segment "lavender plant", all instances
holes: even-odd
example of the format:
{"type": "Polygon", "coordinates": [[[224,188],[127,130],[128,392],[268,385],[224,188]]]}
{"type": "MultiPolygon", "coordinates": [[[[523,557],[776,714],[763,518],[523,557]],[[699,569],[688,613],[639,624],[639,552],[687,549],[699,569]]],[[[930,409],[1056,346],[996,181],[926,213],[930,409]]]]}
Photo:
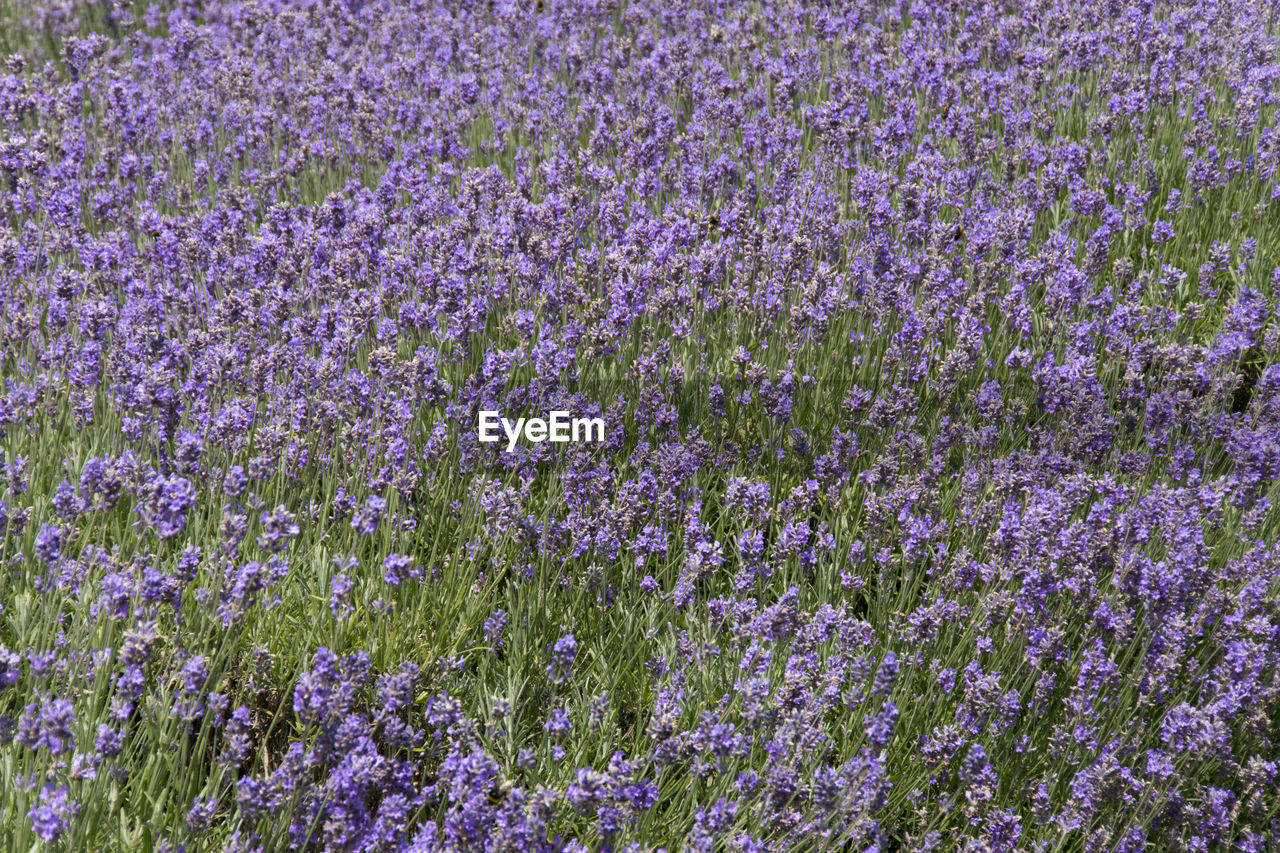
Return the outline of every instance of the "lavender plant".
{"type": "Polygon", "coordinates": [[[0,847],[6,850],[343,851],[1244,850],[1280,848],[1280,302],[1280,40],[1274,4],[1260,0],[1022,0],[1013,3],[586,0],[311,0],[0,0],[0,847]],[[603,442],[479,442],[479,412],[602,418],[603,442]]]}

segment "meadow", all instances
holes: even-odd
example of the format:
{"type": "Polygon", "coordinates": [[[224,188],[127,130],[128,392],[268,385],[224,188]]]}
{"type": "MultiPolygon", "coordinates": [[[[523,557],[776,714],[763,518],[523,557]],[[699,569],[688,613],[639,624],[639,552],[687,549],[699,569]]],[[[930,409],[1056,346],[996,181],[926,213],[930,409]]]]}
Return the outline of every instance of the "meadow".
{"type": "Polygon", "coordinates": [[[1025,0],[994,2],[551,0],[0,0],[0,849],[7,851],[362,851],[1266,851],[1280,848],[1280,145],[1277,5],[1261,0],[1025,0]],[[480,412],[543,417],[553,410],[605,423],[603,442],[480,442],[480,412]]]}

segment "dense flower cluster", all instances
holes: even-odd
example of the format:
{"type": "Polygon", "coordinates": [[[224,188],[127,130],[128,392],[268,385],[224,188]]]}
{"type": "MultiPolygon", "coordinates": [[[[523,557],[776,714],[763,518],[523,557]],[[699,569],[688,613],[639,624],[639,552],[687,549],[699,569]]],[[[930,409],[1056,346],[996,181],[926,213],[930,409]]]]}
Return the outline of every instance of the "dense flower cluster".
{"type": "Polygon", "coordinates": [[[1008,4],[446,0],[38,0],[0,5],[0,808],[0,849],[327,851],[1243,850],[1280,848],[1280,301],[1280,35],[1275,4],[1258,0],[1020,0],[1008,4]],[[480,443],[474,426],[480,410],[603,418],[602,443],[480,443]]]}

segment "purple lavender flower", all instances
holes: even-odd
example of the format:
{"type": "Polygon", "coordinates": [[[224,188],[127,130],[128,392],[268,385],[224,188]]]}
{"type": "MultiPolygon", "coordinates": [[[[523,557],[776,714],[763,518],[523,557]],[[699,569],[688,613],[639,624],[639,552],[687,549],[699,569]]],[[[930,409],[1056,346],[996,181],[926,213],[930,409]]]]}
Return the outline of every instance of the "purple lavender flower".
{"type": "Polygon", "coordinates": [[[199,831],[209,826],[217,809],[218,803],[216,797],[196,797],[186,815],[187,826],[192,830],[199,831]]]}
{"type": "Polygon", "coordinates": [[[288,547],[289,540],[300,532],[300,526],[296,523],[294,515],[284,505],[279,505],[272,511],[263,513],[260,517],[263,532],[258,539],[258,547],[273,553],[280,552],[288,547]]]}
{"type": "Polygon", "coordinates": [[[491,651],[497,651],[503,647],[503,631],[509,620],[508,614],[500,609],[495,611],[484,621],[483,631],[491,651]]]}
{"type": "Polygon", "coordinates": [[[38,559],[47,565],[52,565],[58,562],[62,546],[63,534],[62,530],[57,524],[45,524],[40,527],[35,540],[35,552],[38,559]]]}
{"type": "Polygon", "coordinates": [[[883,748],[889,743],[899,716],[897,707],[891,702],[885,702],[881,710],[873,717],[869,718],[866,724],[866,732],[869,743],[878,748],[883,748]]]}
{"type": "Polygon", "coordinates": [[[551,715],[543,727],[554,737],[562,737],[568,733],[572,728],[572,724],[566,709],[562,707],[554,708],[551,715]]]}
{"type": "Polygon", "coordinates": [[[229,468],[222,481],[222,489],[228,496],[235,497],[239,497],[243,495],[248,483],[248,478],[243,467],[239,465],[234,465],[229,468]]]}
{"type": "Polygon", "coordinates": [[[384,580],[389,584],[398,585],[404,581],[410,579],[422,580],[423,574],[421,565],[415,566],[411,558],[400,554],[390,554],[383,560],[384,574],[384,580]]]}
{"type": "Polygon", "coordinates": [[[166,477],[154,473],[139,486],[137,511],[161,539],[170,539],[183,531],[186,521],[186,514],[195,503],[196,497],[194,488],[189,480],[177,475],[166,477]]]}
{"type": "Polygon", "coordinates": [[[71,702],[65,699],[50,697],[41,702],[27,705],[18,723],[17,739],[30,749],[47,748],[51,754],[56,756],[73,748],[74,744],[73,726],[76,720],[74,708],[71,702]]]}
{"type": "Polygon", "coordinates": [[[64,834],[69,827],[71,821],[78,813],[81,806],[70,799],[69,787],[56,785],[51,782],[43,785],[38,799],[28,813],[34,831],[39,837],[47,842],[55,841],[64,834]]]}
{"type": "Polygon", "coordinates": [[[6,646],[0,644],[0,687],[10,687],[18,683],[21,673],[21,656],[16,652],[11,650],[6,646]]]}
{"type": "Polygon", "coordinates": [[[572,669],[577,651],[577,642],[573,634],[565,634],[549,646],[551,658],[546,670],[553,684],[565,684],[572,675],[572,669]]]}
{"type": "Polygon", "coordinates": [[[223,748],[218,758],[219,762],[234,768],[242,765],[248,758],[252,749],[252,727],[250,711],[246,706],[241,705],[232,711],[223,733],[223,748]]]}
{"type": "Polygon", "coordinates": [[[354,585],[352,579],[344,573],[338,573],[330,581],[330,596],[329,607],[335,618],[342,621],[353,612],[355,608],[348,599],[349,594],[354,585]]]}
{"type": "Polygon", "coordinates": [[[387,508],[387,503],[382,497],[370,495],[355,513],[352,519],[351,526],[359,533],[366,536],[374,533],[387,508]]]}
{"type": "Polygon", "coordinates": [[[123,747],[124,736],[123,732],[104,723],[100,723],[97,728],[94,747],[96,752],[104,758],[113,758],[119,755],[123,747]]]}
{"type": "Polygon", "coordinates": [[[69,480],[63,480],[55,489],[52,503],[55,511],[60,519],[64,521],[72,521],[76,516],[88,508],[77,495],[69,480]]]}

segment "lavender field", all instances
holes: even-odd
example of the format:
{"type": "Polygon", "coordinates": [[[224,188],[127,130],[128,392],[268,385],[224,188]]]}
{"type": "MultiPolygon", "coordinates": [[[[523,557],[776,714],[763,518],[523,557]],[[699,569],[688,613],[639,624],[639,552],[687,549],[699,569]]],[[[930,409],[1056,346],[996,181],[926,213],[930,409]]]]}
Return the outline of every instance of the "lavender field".
{"type": "Polygon", "coordinates": [[[520,851],[1272,851],[1280,847],[1280,25],[1271,1],[691,2],[595,0],[0,0],[0,851],[520,851]],[[605,423],[602,441],[480,441],[486,411],[514,419],[560,412],[605,423]]]}

